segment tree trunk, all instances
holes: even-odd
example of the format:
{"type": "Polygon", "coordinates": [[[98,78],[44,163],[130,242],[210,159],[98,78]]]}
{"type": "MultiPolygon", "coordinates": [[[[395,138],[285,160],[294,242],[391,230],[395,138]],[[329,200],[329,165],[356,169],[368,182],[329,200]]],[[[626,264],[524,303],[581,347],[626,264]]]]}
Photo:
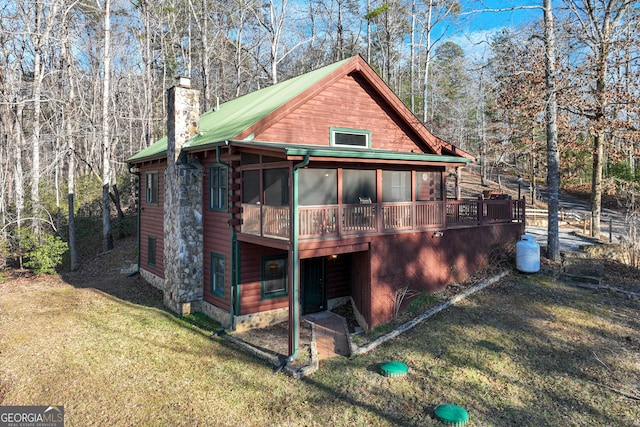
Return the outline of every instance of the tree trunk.
{"type": "Polygon", "coordinates": [[[547,244],[547,257],[554,261],[560,261],[559,240],[559,225],[558,221],[559,203],[560,161],[558,146],[556,84],[555,76],[556,72],[555,65],[555,33],[553,17],[552,0],[543,0],[545,31],[545,63],[546,101],[546,125],[547,147],[547,175],[548,197],[548,221],[547,244]]]}
{"type": "MultiPolygon", "coordinates": [[[[31,146],[32,150],[31,190],[31,199],[33,215],[34,218],[38,216],[40,202],[39,197],[40,169],[40,142],[41,124],[40,120],[41,110],[41,96],[43,73],[41,62],[42,57],[41,53],[42,49],[44,35],[36,36],[36,44],[34,47],[34,61],[33,65],[34,69],[33,88],[33,129],[31,146]]],[[[40,27],[40,22],[43,18],[44,11],[44,7],[42,3],[36,2],[35,21],[36,33],[40,27]]],[[[33,220],[33,227],[34,233],[38,233],[40,229],[40,224],[37,220],[33,220]]]]}
{"type": "Polygon", "coordinates": [[[604,136],[602,132],[598,131],[594,136],[593,151],[592,191],[590,200],[591,206],[591,237],[600,238],[601,229],[600,225],[601,213],[602,189],[602,180],[604,157],[604,136]]]}
{"type": "Polygon", "coordinates": [[[102,200],[103,204],[102,208],[103,236],[103,252],[113,249],[113,242],[110,218],[110,197],[109,193],[111,173],[111,149],[109,127],[109,118],[110,74],[110,34],[111,30],[110,19],[110,0],[105,0],[103,11],[104,15],[104,25],[103,82],[102,119],[102,164],[103,168],[102,173],[103,195],[102,200]]]}
{"type": "Polygon", "coordinates": [[[16,119],[14,125],[14,139],[16,146],[14,149],[15,157],[14,182],[15,194],[16,220],[16,228],[18,236],[17,240],[18,244],[19,264],[20,269],[23,269],[22,246],[20,235],[23,221],[22,217],[24,209],[24,201],[25,197],[23,188],[24,182],[24,175],[22,165],[22,138],[23,132],[20,124],[23,122],[23,102],[18,102],[16,106],[16,119]]]}
{"type": "Polygon", "coordinates": [[[117,211],[117,216],[118,220],[120,220],[124,219],[124,215],[123,211],[121,207],[121,201],[120,194],[116,183],[112,187],[113,191],[110,195],[111,199],[112,200],[117,211]]]}
{"type": "Polygon", "coordinates": [[[63,54],[66,67],[66,75],[69,83],[67,100],[64,112],[66,123],[66,128],[68,167],[67,174],[68,186],[67,190],[68,212],[68,244],[70,260],[70,271],[76,271],[79,267],[75,228],[75,203],[74,196],[76,165],[75,162],[75,144],[73,128],[73,123],[75,123],[75,73],[72,67],[72,58],[68,17],[66,15],[64,30],[65,28],[65,34],[63,54]]]}
{"type": "Polygon", "coordinates": [[[410,108],[412,113],[416,114],[415,107],[415,44],[416,22],[416,4],[415,0],[412,0],[411,5],[411,31],[410,54],[410,108]]]}
{"type": "Polygon", "coordinates": [[[427,99],[429,95],[428,84],[429,86],[429,76],[431,61],[431,51],[432,47],[431,42],[431,22],[433,10],[433,0],[429,0],[428,5],[428,10],[426,24],[427,25],[425,63],[424,69],[423,94],[423,123],[431,130],[432,127],[427,125],[429,110],[427,99]]]}
{"type": "MultiPolygon", "coordinates": [[[[371,64],[371,46],[372,48],[371,35],[372,32],[371,27],[371,20],[367,18],[367,63],[371,64]]],[[[367,0],[367,13],[371,13],[371,0],[367,0]]]]}

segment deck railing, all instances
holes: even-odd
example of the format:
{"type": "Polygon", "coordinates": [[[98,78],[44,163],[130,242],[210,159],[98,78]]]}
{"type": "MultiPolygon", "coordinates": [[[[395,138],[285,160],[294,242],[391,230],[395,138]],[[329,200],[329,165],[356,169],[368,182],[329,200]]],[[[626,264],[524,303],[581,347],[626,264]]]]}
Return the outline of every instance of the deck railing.
{"type": "MultiPolygon", "coordinates": [[[[389,233],[416,230],[477,227],[499,223],[524,222],[524,200],[470,200],[462,201],[449,200],[422,202],[308,206],[299,207],[299,239],[336,238],[342,236],[378,233],[389,233]]],[[[288,206],[275,206],[248,204],[243,204],[241,233],[271,238],[288,240],[290,236],[290,219],[288,206]]]]}

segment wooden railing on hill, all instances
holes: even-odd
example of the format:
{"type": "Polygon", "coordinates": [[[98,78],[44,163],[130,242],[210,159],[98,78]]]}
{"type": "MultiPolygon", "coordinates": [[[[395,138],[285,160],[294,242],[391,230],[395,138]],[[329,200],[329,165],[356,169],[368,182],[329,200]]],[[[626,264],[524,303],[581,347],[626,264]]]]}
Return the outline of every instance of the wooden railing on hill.
{"type": "MultiPolygon", "coordinates": [[[[444,230],[453,228],[480,227],[500,223],[525,222],[525,205],[523,200],[468,200],[462,201],[448,200],[442,201],[338,205],[304,206],[299,207],[299,239],[335,238],[352,235],[394,233],[407,231],[436,230],[444,230]]],[[[241,233],[276,239],[290,239],[290,226],[289,206],[276,206],[243,204],[241,233]]]]}

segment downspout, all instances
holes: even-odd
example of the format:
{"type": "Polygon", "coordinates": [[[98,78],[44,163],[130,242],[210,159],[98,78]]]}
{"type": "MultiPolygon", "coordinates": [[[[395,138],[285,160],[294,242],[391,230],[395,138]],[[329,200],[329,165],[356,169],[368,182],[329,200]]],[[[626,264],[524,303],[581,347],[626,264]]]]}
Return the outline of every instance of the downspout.
{"type": "Polygon", "coordinates": [[[137,270],[135,273],[130,275],[132,276],[140,273],[141,253],[141,237],[140,233],[141,229],[141,187],[142,189],[141,180],[141,172],[133,172],[131,163],[130,165],[129,163],[128,168],[129,173],[136,175],[138,179],[138,191],[137,214],[137,270]]]}
{"type": "MultiPolygon", "coordinates": [[[[236,259],[237,243],[237,239],[235,225],[231,225],[230,267],[231,274],[230,277],[230,295],[229,308],[230,320],[229,329],[234,331],[234,317],[235,295],[235,291],[237,283],[236,259]]],[[[220,150],[220,146],[216,146],[216,162],[227,167],[230,173],[234,172],[232,167],[229,163],[221,161],[220,150]]],[[[231,210],[231,224],[233,224],[233,219],[235,219],[235,214],[231,210]]],[[[224,141],[227,146],[229,141],[224,141]]]]}
{"type": "Polygon", "coordinates": [[[306,154],[304,160],[293,167],[292,185],[293,189],[292,212],[291,218],[292,226],[292,234],[291,238],[292,252],[292,266],[291,270],[292,278],[292,288],[289,298],[289,356],[278,366],[274,372],[278,372],[298,356],[300,320],[299,315],[300,308],[299,301],[299,257],[298,238],[299,232],[298,209],[298,170],[308,165],[310,160],[310,155],[306,154]]]}

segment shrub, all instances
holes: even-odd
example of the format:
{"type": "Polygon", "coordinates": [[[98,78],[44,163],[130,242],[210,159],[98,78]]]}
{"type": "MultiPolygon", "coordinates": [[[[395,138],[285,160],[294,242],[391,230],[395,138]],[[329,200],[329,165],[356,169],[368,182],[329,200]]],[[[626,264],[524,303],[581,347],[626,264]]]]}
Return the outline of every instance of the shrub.
{"type": "Polygon", "coordinates": [[[62,262],[63,256],[67,249],[67,244],[57,236],[50,234],[44,234],[36,235],[29,232],[23,234],[23,238],[22,242],[25,253],[25,259],[24,266],[30,269],[36,274],[56,274],[56,269],[62,262]]]}

